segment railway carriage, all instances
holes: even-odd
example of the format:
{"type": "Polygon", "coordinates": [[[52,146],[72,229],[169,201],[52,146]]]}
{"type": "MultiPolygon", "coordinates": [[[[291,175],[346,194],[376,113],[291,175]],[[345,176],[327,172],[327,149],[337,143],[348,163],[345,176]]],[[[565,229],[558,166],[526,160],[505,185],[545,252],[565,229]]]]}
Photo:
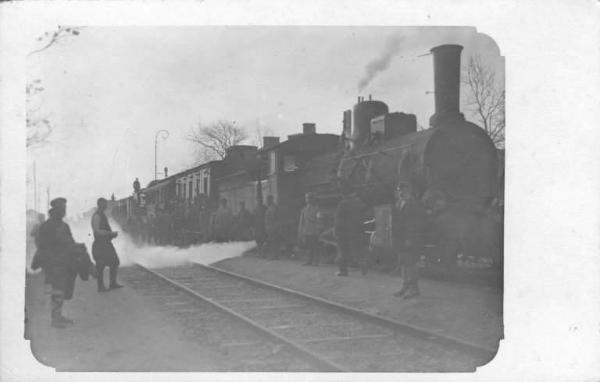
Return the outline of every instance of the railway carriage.
{"type": "MultiPolygon", "coordinates": [[[[425,233],[431,260],[450,267],[456,264],[457,256],[476,258],[486,257],[500,263],[502,254],[501,206],[503,202],[503,152],[499,152],[482,128],[464,119],[459,107],[461,45],[443,45],[430,49],[434,59],[435,113],[429,120],[430,129],[418,131],[415,115],[389,111],[385,102],[360,97],[354,108],[343,113],[342,135],[317,134],[315,124],[305,122],[302,133],[289,136],[287,141],[280,143],[278,137],[265,137],[263,147],[259,150],[253,146],[233,146],[223,160],[210,162],[153,183],[125,202],[129,217],[132,213],[148,213],[148,207],[157,203],[163,205],[175,200],[191,200],[204,194],[215,204],[219,197],[225,197],[235,211],[242,200],[251,211],[257,200],[273,194],[283,214],[282,225],[289,243],[295,242],[298,214],[304,203],[304,192],[316,192],[324,223],[331,225],[333,212],[341,197],[338,187],[341,183],[352,186],[370,207],[373,220],[372,248],[391,255],[391,213],[396,185],[400,180],[411,182],[417,196],[425,202],[430,213],[430,229],[425,233]]],[[[333,238],[326,233],[322,237],[324,243],[334,244],[333,238]]]]}

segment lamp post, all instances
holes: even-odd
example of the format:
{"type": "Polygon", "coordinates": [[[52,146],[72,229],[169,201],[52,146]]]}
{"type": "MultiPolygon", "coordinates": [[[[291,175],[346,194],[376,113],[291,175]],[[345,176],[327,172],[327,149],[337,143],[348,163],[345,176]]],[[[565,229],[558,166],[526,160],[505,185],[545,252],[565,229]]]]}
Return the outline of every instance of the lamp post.
{"type": "Polygon", "coordinates": [[[161,135],[163,140],[165,140],[169,137],[169,133],[167,130],[161,129],[156,132],[155,137],[155,162],[154,160],[155,168],[155,180],[157,180],[157,142],[159,135],[161,135]]]}

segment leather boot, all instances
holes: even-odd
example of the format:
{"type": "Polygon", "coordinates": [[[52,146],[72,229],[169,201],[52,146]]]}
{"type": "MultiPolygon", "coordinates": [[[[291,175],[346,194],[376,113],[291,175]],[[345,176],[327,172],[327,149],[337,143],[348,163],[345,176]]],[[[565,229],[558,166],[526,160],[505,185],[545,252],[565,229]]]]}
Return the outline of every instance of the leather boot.
{"type": "Polygon", "coordinates": [[[394,296],[397,297],[401,297],[409,290],[409,286],[407,284],[403,284],[401,288],[398,292],[394,293],[394,296]]]}
{"type": "Polygon", "coordinates": [[[411,285],[408,289],[403,298],[406,299],[410,299],[416,297],[420,295],[420,291],[417,285],[415,284],[416,285],[411,285]]]}
{"type": "Polygon", "coordinates": [[[54,328],[65,328],[68,323],[63,320],[61,320],[62,314],[63,296],[54,291],[51,297],[51,326],[54,328]]]}

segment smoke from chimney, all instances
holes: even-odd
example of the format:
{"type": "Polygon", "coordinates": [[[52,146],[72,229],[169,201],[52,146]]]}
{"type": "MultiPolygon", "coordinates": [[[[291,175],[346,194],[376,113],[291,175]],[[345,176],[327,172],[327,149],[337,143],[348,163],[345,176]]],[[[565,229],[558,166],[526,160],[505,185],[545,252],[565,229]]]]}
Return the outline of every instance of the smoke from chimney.
{"type": "Polygon", "coordinates": [[[403,38],[399,36],[391,36],[387,41],[384,50],[379,57],[369,62],[365,68],[365,73],[358,83],[358,91],[362,91],[379,73],[385,71],[388,67],[391,61],[400,51],[400,46],[403,38]]]}

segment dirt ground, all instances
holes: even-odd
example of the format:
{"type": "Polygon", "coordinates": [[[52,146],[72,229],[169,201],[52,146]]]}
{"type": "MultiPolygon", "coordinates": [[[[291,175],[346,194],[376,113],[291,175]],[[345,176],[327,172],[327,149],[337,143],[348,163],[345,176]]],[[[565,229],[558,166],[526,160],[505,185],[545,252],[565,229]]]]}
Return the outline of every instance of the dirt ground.
{"type": "Polygon", "coordinates": [[[59,371],[209,371],[226,369],[225,360],[207,346],[184,337],[182,328],[171,318],[162,313],[151,299],[142,297],[128,287],[101,294],[96,292],[95,282],[78,280],[73,300],[65,303],[64,315],[75,320],[75,324],[65,329],[54,329],[50,327],[50,303],[49,286],[43,284],[43,275],[28,276],[26,290],[26,303],[28,323],[27,328],[33,354],[41,363],[55,368],[59,371]]]}
{"type": "MultiPolygon", "coordinates": [[[[50,303],[49,286],[44,285],[42,274],[27,276],[26,301],[28,323],[26,329],[34,356],[42,363],[62,371],[209,371],[228,370],[231,361],[202,341],[186,336],[184,327],[156,305],[156,301],[137,293],[129,287],[101,294],[96,292],[95,282],[78,280],[73,300],[65,303],[64,314],[75,320],[75,324],[65,329],[50,328],[50,303]]],[[[335,301],[426,329],[455,337],[490,348],[496,348],[502,335],[502,291],[484,287],[476,287],[429,280],[420,280],[422,296],[413,300],[402,300],[391,295],[400,287],[401,278],[376,272],[361,276],[359,270],[351,270],[350,277],[340,278],[335,276],[336,266],[322,265],[318,267],[306,267],[296,260],[267,260],[250,255],[220,261],[214,265],[222,268],[335,301]]]]}
{"type": "Polygon", "coordinates": [[[335,277],[337,266],[324,264],[318,267],[304,266],[298,260],[270,260],[259,258],[251,253],[244,256],[224,260],[213,265],[224,269],[348,305],[371,313],[389,317],[402,322],[493,349],[496,349],[503,332],[502,313],[502,291],[495,288],[469,285],[423,279],[420,280],[421,296],[415,299],[405,300],[392,296],[401,286],[401,277],[371,271],[363,277],[358,269],[350,270],[350,277],[335,277]]]}

